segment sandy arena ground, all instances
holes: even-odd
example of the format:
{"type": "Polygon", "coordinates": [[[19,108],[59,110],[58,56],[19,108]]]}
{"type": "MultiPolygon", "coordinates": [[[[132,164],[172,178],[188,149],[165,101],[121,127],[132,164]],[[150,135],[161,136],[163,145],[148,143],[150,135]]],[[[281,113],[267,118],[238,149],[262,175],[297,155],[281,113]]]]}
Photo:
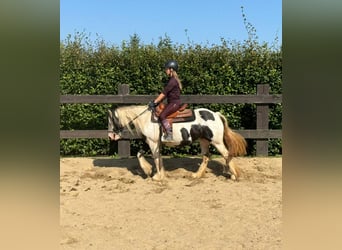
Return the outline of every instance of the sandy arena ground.
{"type": "MultiPolygon", "coordinates": [[[[282,249],[282,157],[239,157],[233,159],[242,172],[242,178],[237,182],[227,179],[221,175],[223,158],[216,158],[209,162],[208,170],[203,179],[195,180],[190,178],[192,172],[196,171],[201,158],[163,158],[168,177],[166,181],[159,183],[143,176],[137,158],[127,159],[97,158],[60,158],[60,224],[61,232],[60,249],[183,249],[282,249]]],[[[148,161],[152,163],[151,159],[146,157],[148,161]]]]}

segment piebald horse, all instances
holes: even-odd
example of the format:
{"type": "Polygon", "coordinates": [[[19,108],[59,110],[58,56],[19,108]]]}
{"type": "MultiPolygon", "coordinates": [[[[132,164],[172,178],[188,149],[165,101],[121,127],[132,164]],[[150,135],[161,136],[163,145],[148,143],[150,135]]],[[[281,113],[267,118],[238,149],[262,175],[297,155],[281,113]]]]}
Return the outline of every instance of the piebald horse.
{"type": "MultiPolygon", "coordinates": [[[[173,141],[162,142],[162,128],[160,123],[154,112],[148,109],[148,106],[138,105],[140,106],[123,106],[112,110],[108,110],[108,135],[111,140],[118,140],[122,138],[122,133],[124,129],[132,133],[140,135],[145,141],[149,145],[156,169],[156,173],[152,176],[153,180],[162,180],[166,177],[161,155],[161,145],[164,144],[171,147],[177,146],[188,145],[195,141],[199,141],[201,149],[202,161],[196,173],[191,174],[193,178],[200,178],[205,174],[209,159],[209,148],[210,144],[214,146],[224,158],[226,163],[223,169],[223,173],[227,173],[232,180],[237,180],[240,174],[238,170],[231,161],[234,156],[246,155],[246,141],[242,136],[230,128],[226,119],[221,113],[202,108],[191,110],[192,114],[190,118],[179,120],[174,120],[172,124],[173,136],[173,141]]],[[[152,167],[149,163],[151,167],[141,166],[147,176],[152,175],[152,167]]]]}

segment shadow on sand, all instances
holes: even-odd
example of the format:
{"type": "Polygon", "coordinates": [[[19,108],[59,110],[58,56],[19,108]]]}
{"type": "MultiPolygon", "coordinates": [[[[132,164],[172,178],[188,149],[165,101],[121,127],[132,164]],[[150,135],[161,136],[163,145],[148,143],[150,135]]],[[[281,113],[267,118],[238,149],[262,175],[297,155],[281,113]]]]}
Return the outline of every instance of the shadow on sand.
{"type": "MultiPolygon", "coordinates": [[[[106,158],[94,159],[93,164],[96,167],[106,167],[121,168],[125,168],[135,175],[139,175],[144,178],[148,177],[144,173],[140,167],[138,160],[135,156],[134,158],[118,159],[112,159],[106,158]]],[[[196,172],[201,164],[202,160],[201,158],[192,157],[186,158],[163,158],[163,163],[166,171],[171,172],[176,170],[183,169],[189,172],[196,172]]],[[[216,160],[210,160],[208,164],[208,170],[217,176],[221,176],[225,174],[223,174],[223,164],[216,160]]],[[[148,162],[155,168],[153,159],[149,157],[145,157],[148,162]]]]}

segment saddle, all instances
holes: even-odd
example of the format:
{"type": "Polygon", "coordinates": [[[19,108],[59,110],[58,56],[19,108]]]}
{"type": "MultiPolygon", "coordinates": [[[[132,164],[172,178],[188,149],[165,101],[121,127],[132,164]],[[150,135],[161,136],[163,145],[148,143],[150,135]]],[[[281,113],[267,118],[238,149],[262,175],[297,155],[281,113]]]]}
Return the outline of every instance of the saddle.
{"type": "MultiPolygon", "coordinates": [[[[188,104],[182,104],[180,108],[175,112],[171,114],[166,118],[169,122],[172,127],[172,123],[183,122],[187,122],[195,120],[195,116],[193,110],[191,109],[187,109],[188,104]]],[[[156,107],[154,115],[152,115],[152,119],[151,117],[152,122],[158,122],[160,113],[164,110],[165,106],[165,104],[163,103],[161,103],[156,107]]]]}

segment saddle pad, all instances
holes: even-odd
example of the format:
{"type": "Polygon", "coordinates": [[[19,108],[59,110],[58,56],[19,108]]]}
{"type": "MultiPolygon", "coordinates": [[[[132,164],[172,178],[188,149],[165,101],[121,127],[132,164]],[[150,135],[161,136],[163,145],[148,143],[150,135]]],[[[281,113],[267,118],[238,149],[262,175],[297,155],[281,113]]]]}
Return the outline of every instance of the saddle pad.
{"type": "MultiPolygon", "coordinates": [[[[193,110],[191,109],[185,109],[184,111],[180,112],[178,112],[177,116],[173,118],[166,118],[169,119],[173,122],[171,123],[186,122],[194,121],[195,119],[195,115],[193,110]]],[[[151,122],[159,122],[159,117],[157,117],[153,112],[151,115],[151,122]]]]}

